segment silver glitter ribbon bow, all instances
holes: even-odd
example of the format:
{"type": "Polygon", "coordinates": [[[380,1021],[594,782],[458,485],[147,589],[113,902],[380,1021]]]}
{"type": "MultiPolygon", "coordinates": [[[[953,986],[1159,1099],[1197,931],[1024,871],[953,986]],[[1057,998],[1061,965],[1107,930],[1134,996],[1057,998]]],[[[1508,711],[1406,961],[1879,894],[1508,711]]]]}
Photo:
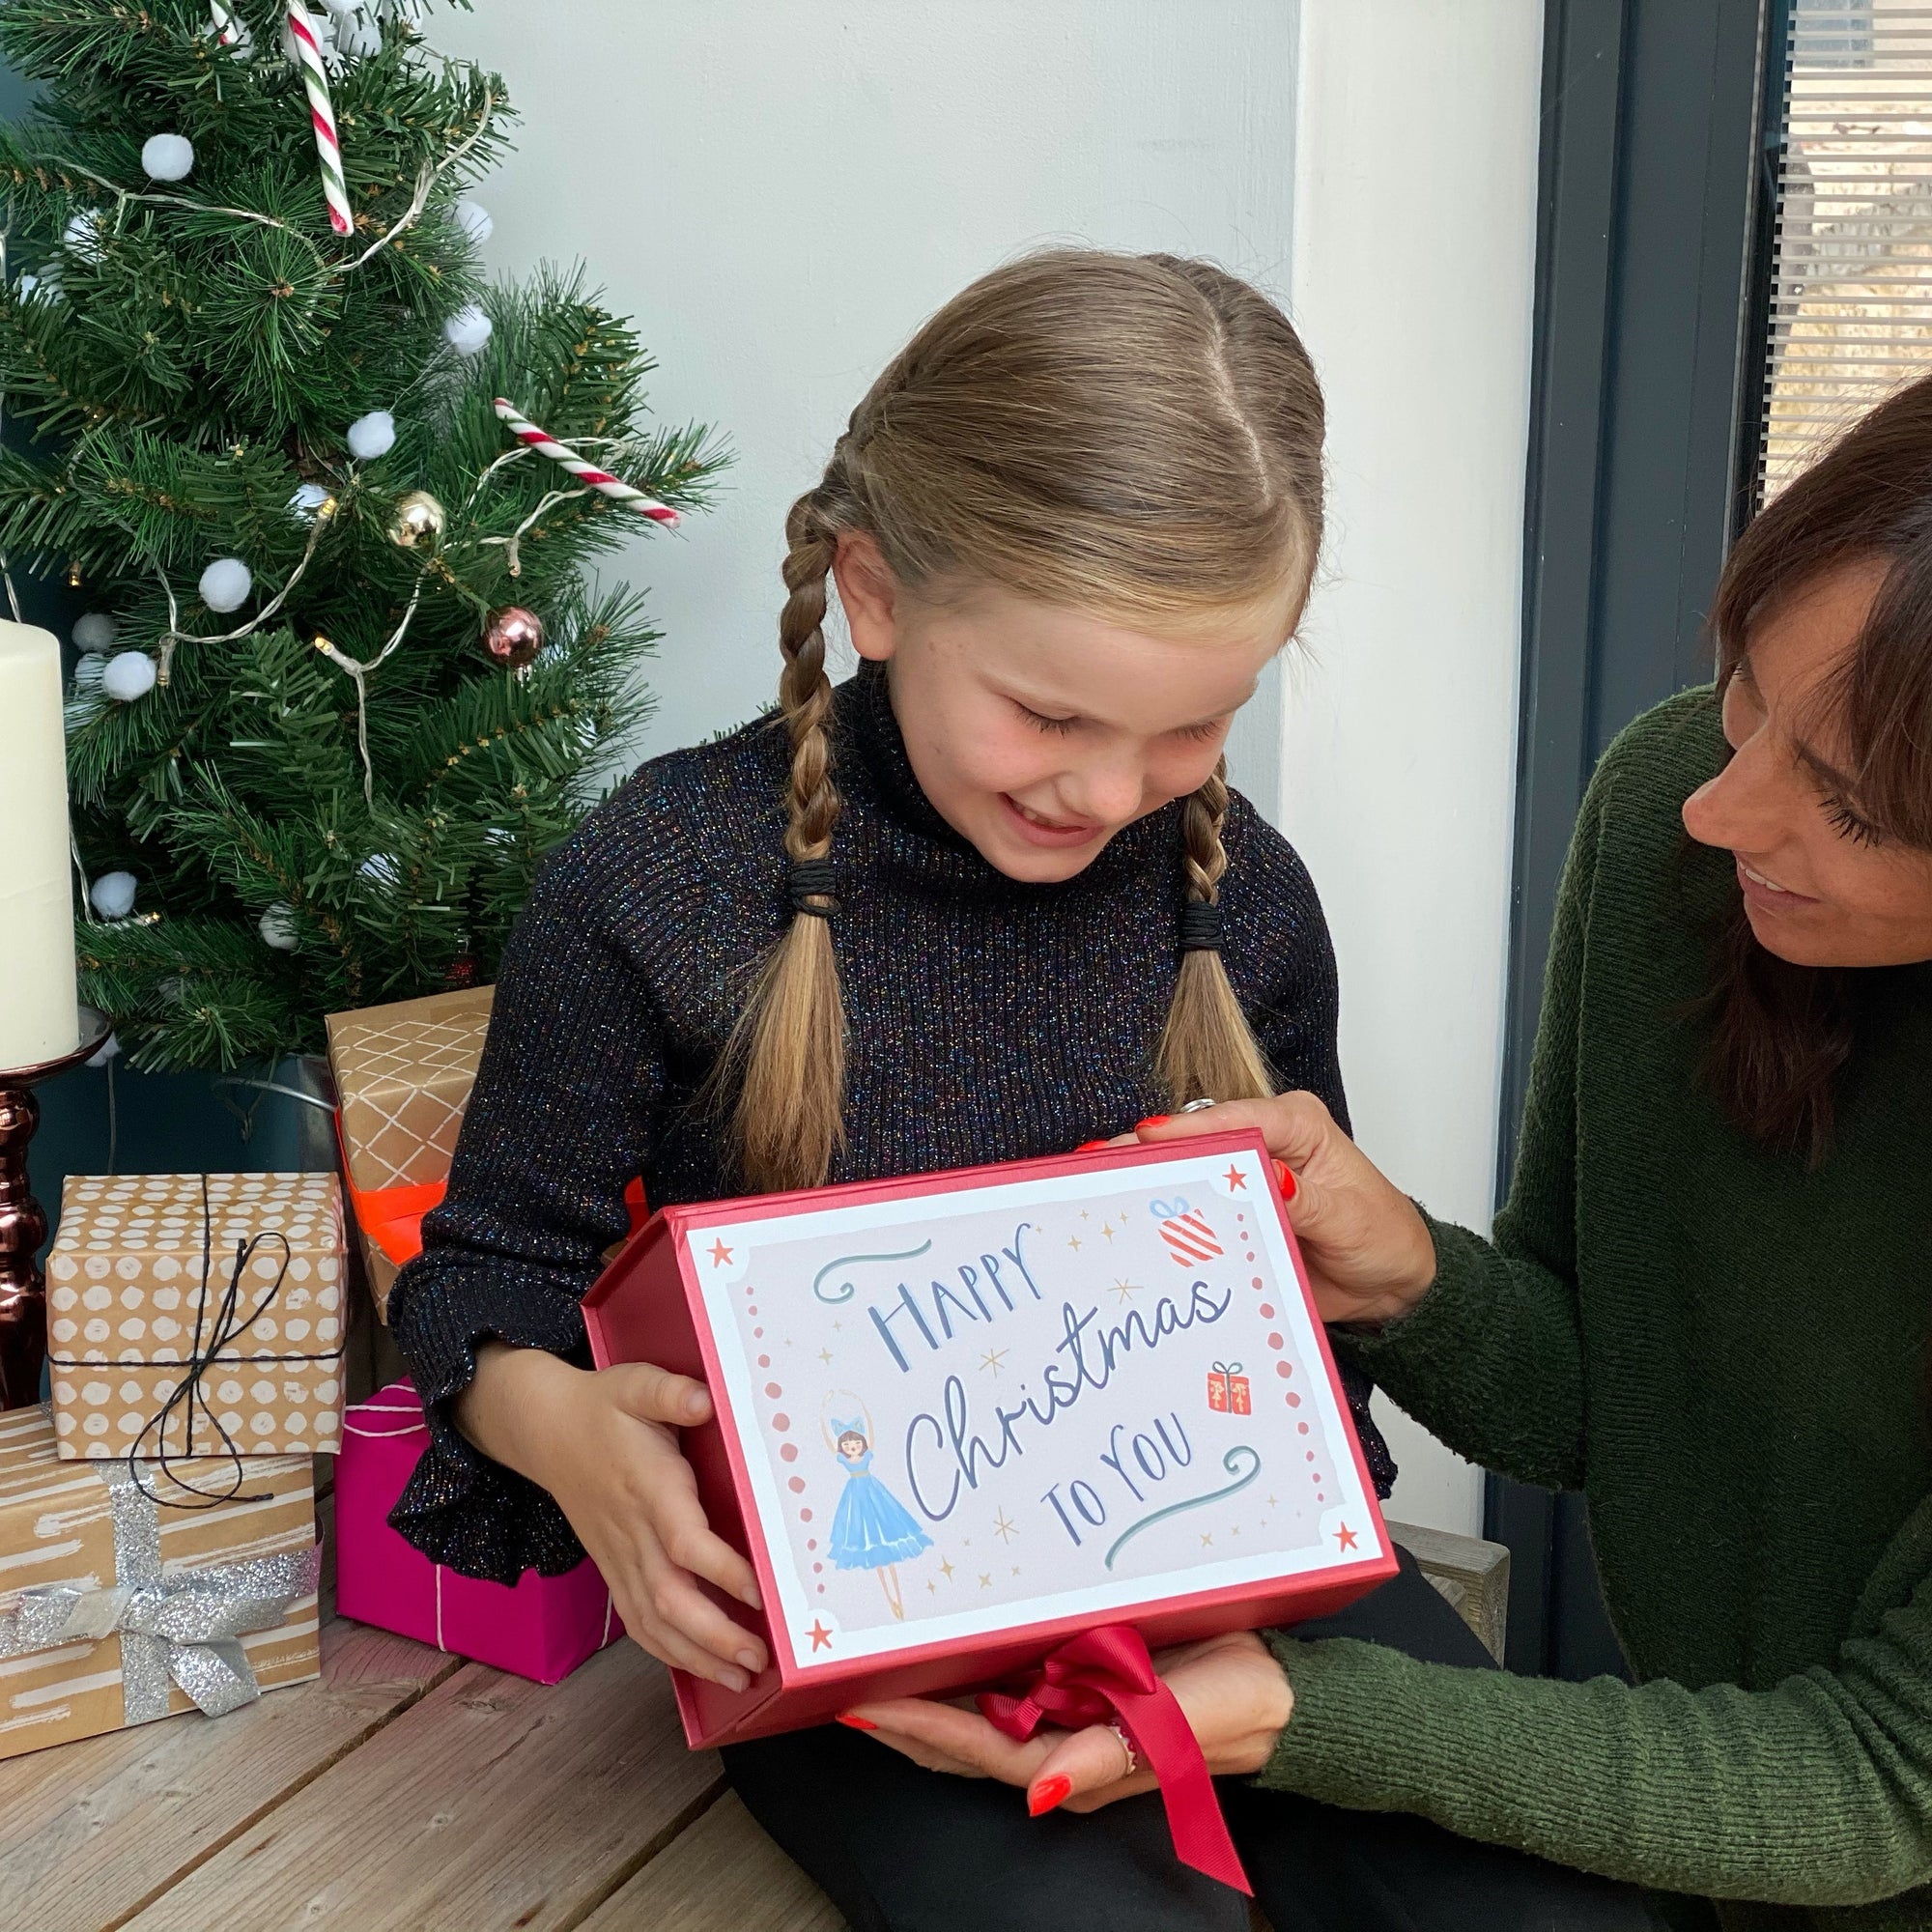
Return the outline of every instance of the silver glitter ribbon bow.
{"type": "Polygon", "coordinates": [[[221,1716],[258,1697],[261,1690],[239,1638],[245,1633],[273,1628],[283,1622],[293,1602],[318,1588],[320,1547],[163,1576],[160,1568],[158,1509],[123,1464],[103,1463],[98,1470],[109,1488],[118,1582],[111,1586],[61,1584],[29,1588],[0,1621],[0,1659],[25,1655],[70,1642],[98,1640],[118,1633],[121,1639],[125,1721],[131,1726],[167,1715],[171,1680],[208,1716],[221,1716]]]}

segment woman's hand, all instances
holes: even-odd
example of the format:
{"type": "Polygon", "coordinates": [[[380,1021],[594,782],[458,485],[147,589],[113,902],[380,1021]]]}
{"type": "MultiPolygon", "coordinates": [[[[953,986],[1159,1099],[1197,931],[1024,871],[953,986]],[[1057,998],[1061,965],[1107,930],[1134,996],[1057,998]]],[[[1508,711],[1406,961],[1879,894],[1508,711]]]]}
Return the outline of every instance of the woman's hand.
{"type": "Polygon", "coordinates": [[[582,1371],[544,1351],[489,1344],[479,1351],[477,1377],[456,1405],[457,1425],[482,1452],[536,1482],[554,1496],[605,1578],[629,1635],[659,1660],[739,1691],[767,1662],[765,1645],[735,1622],[697,1587],[701,1577],[757,1610],[760,1598],[751,1565],[708,1528],[676,1430],[703,1423],[713,1412],[704,1384],[647,1364],[622,1364],[600,1371],[582,1371]]]}
{"type": "MultiPolygon", "coordinates": [[[[995,1779],[1026,1788],[1034,1814],[1058,1807],[1086,1812],[1157,1786],[1145,1762],[1127,1776],[1126,1747],[1105,1723],[1074,1732],[1046,1730],[1025,1744],[1012,1740],[969,1705],[915,1697],[861,1704],[840,1718],[930,1769],[995,1779]]],[[[1257,1635],[1235,1633],[1158,1654],[1153,1661],[1190,1723],[1211,1775],[1249,1775],[1264,1767],[1293,1710],[1293,1692],[1279,1664],[1257,1635]]]]}
{"type": "Polygon", "coordinates": [[[1153,1144],[1243,1126],[1261,1129],[1272,1154],[1289,1168],[1295,1181],[1287,1208],[1306,1264],[1319,1313],[1328,1322],[1382,1323],[1406,1312],[1428,1290],[1437,1271],[1433,1241],[1417,1208],[1356,1147],[1315,1094],[1299,1091],[1264,1100],[1236,1101],[1143,1122],[1131,1139],[1153,1144]]]}

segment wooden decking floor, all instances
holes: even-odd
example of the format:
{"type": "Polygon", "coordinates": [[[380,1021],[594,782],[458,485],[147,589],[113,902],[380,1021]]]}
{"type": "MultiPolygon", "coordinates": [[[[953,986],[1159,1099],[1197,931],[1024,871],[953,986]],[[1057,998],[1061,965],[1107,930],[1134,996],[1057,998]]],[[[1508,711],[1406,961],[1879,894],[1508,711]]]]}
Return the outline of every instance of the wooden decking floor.
{"type": "Polygon", "coordinates": [[[843,1922],[826,1899],[763,1834],[724,1785],[716,1756],[686,1749],[665,1671],[629,1641],[613,1644],[558,1686],[547,1689],[333,1615],[325,1596],[321,1681],[277,1690],[217,1721],[194,1714],[0,1762],[0,1926],[16,1932],[838,1932],[843,1922]]]}

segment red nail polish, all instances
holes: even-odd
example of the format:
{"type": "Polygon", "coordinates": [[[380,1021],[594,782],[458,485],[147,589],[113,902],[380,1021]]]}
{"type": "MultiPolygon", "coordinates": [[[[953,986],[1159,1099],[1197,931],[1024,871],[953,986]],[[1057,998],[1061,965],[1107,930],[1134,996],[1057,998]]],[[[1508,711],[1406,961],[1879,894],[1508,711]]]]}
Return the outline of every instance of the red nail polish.
{"type": "Polygon", "coordinates": [[[1078,1152],[1103,1149],[1108,1145],[1107,1141],[1095,1139],[1081,1144],[1072,1151],[1078,1152]]]}
{"type": "Polygon", "coordinates": [[[871,1720],[856,1714],[847,1712],[838,1714],[838,1722],[858,1730],[869,1732],[878,1730],[879,1726],[871,1720]]]}
{"type": "Polygon", "coordinates": [[[1293,1201],[1297,1191],[1297,1183],[1294,1176],[1286,1163],[1276,1159],[1273,1165],[1284,1204],[1293,1201]]]}
{"type": "Polygon", "coordinates": [[[1167,1113],[1145,1118],[1136,1123],[1136,1130],[1166,1124],[1171,1118],[1167,1113]]]}
{"type": "Polygon", "coordinates": [[[1030,1789],[1028,1796],[1029,1815],[1037,1817],[1057,1807],[1070,1795],[1072,1788],[1070,1777],[1057,1775],[1041,1781],[1030,1789]]]}

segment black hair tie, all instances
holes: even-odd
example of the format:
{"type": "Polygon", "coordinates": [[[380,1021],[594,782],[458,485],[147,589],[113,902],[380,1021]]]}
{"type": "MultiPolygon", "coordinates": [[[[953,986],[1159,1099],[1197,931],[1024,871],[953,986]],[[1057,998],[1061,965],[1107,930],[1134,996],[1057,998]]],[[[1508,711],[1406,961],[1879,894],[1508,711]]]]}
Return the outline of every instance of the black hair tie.
{"type": "Polygon", "coordinates": [[[789,900],[794,913],[829,920],[838,907],[833,895],[836,881],[833,862],[828,858],[790,861],[788,879],[789,900]],[[833,900],[828,904],[811,903],[814,898],[833,900]]]}
{"type": "Polygon", "coordinates": [[[1180,944],[1184,952],[1198,951],[1218,952],[1222,946],[1224,926],[1223,913],[1220,905],[1203,900],[1189,900],[1183,907],[1180,923],[1180,944]]]}

